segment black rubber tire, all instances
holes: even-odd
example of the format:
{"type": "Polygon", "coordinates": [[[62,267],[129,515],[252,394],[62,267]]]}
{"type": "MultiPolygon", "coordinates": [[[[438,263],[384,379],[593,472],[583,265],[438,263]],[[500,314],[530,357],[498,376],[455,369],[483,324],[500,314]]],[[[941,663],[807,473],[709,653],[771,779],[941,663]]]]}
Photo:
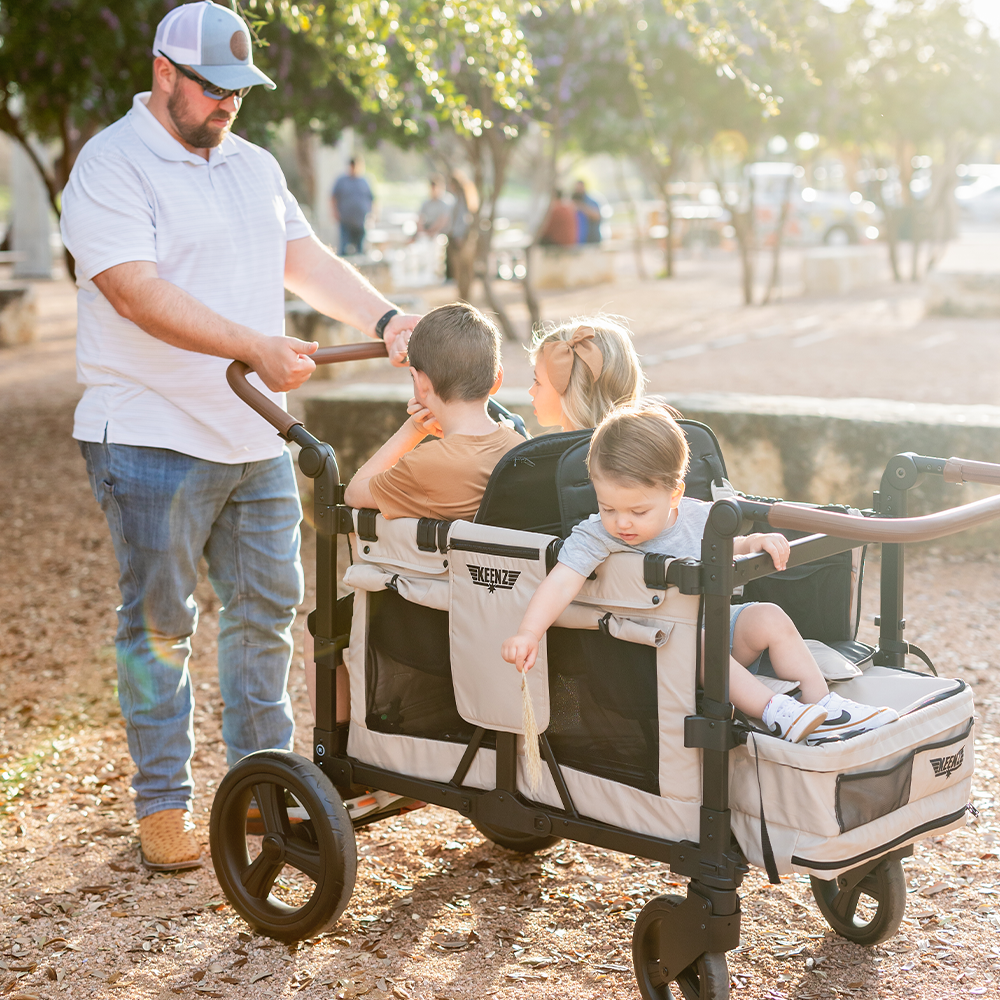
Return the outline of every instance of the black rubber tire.
{"type": "Polygon", "coordinates": [[[672,992],[670,981],[664,977],[657,952],[660,935],[659,924],[673,908],[684,902],[684,897],[672,894],[655,897],[644,906],[636,921],[632,939],[633,965],[642,1000],[666,1000],[677,997],[687,1000],[730,1000],[730,978],[725,953],[704,953],[675,979],[672,992]]]}
{"type": "Polygon", "coordinates": [[[474,822],[474,826],[482,835],[495,844],[511,851],[524,854],[531,854],[551,847],[560,841],[560,837],[553,835],[543,835],[524,834],[514,831],[490,826],[481,822],[474,822]]]}
{"type": "Polygon", "coordinates": [[[246,756],[229,771],[220,784],[214,800],[210,823],[210,845],[216,876],[230,904],[257,931],[280,941],[291,942],[315,936],[331,928],[347,906],[355,884],[357,864],[355,834],[347,811],[330,781],[315,764],[289,751],[265,750],[246,756]],[[273,895],[274,881],[286,865],[299,870],[314,882],[313,892],[301,906],[292,906],[273,895]],[[259,856],[251,862],[246,828],[248,807],[254,797],[259,805],[264,828],[259,856]],[[284,789],[290,792],[308,814],[308,820],[289,825],[284,789]]]}
{"type": "Polygon", "coordinates": [[[883,942],[895,934],[905,913],[906,897],[906,883],[901,861],[897,859],[884,859],[851,890],[842,891],[835,880],[823,880],[810,876],[811,889],[818,906],[829,924],[839,935],[855,943],[869,946],[883,942]],[[858,904],[864,895],[876,903],[875,913],[868,918],[857,914],[858,904]]]}

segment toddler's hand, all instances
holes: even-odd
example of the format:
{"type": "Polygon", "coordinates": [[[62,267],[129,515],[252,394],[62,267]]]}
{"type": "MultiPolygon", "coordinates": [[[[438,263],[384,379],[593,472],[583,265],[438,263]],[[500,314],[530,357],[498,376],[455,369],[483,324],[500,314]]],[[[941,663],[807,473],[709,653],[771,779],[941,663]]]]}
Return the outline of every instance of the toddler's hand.
{"type": "Polygon", "coordinates": [[[777,571],[784,570],[790,554],[790,545],[787,539],[779,533],[765,533],[760,536],[760,549],[770,555],[777,571]]]}
{"type": "Polygon", "coordinates": [[[407,411],[417,427],[426,434],[438,437],[443,437],[443,431],[435,416],[429,409],[412,397],[407,406],[407,411]]]}
{"type": "Polygon", "coordinates": [[[537,656],[539,645],[539,638],[529,631],[522,630],[502,643],[501,654],[506,661],[515,665],[518,671],[525,672],[533,666],[537,656]]]}

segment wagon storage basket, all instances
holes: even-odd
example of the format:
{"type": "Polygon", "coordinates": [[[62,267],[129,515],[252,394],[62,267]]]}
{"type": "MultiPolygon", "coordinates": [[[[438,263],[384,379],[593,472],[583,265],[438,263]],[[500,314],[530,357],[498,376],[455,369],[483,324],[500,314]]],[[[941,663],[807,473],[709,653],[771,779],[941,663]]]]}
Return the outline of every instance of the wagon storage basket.
{"type": "Polygon", "coordinates": [[[748,859],[757,866],[765,866],[761,840],[761,802],[778,872],[802,872],[828,880],[870,858],[928,835],[964,825],[974,767],[973,702],[970,689],[962,681],[933,677],[905,670],[874,666],[853,680],[832,686],[838,693],[864,703],[892,706],[900,713],[899,721],[849,739],[815,747],[791,743],[757,733],[730,755],[732,828],[748,859]]]}

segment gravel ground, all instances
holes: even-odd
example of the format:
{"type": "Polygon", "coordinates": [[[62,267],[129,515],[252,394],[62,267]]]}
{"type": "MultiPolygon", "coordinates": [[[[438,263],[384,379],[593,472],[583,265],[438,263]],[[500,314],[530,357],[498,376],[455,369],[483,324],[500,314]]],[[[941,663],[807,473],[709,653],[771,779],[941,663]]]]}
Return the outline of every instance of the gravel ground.
{"type": "MultiPolygon", "coordinates": [[[[138,866],[136,828],[129,790],[131,767],[116,701],[112,637],[117,594],[110,542],[69,433],[76,388],[66,362],[65,301],[55,294],[42,309],[48,335],[41,345],[4,354],[0,378],[0,609],[0,993],[12,998],[208,996],[242,998],[285,996],[440,998],[636,998],[630,953],[632,922],[645,899],[684,889],[663,865],[564,842],[535,857],[519,857],[485,842],[463,817],[430,807],[358,832],[358,885],[345,916],[328,935],[289,948],[253,934],[224,901],[210,865],[194,873],[151,875],[138,866]]],[[[886,945],[865,950],[836,937],[819,914],[806,879],[790,876],[774,887],[754,871],[743,884],[743,940],[729,960],[734,996],[772,1000],[899,995],[934,998],[1000,995],[1000,873],[997,801],[1000,788],[1000,688],[996,682],[1000,562],[993,553],[972,561],[923,548],[911,558],[908,573],[908,637],[929,651],[942,672],[973,684],[979,713],[974,798],[980,818],[964,830],[920,842],[905,866],[910,893],[904,925],[886,945]]],[[[212,791],[224,773],[218,685],[214,673],[216,600],[204,581],[197,592],[203,618],[191,667],[198,692],[197,831],[206,848],[212,791]]],[[[310,724],[300,659],[290,684],[299,724],[299,750],[308,756],[310,724]]],[[[877,552],[866,577],[865,619],[877,612],[877,552]]]]}

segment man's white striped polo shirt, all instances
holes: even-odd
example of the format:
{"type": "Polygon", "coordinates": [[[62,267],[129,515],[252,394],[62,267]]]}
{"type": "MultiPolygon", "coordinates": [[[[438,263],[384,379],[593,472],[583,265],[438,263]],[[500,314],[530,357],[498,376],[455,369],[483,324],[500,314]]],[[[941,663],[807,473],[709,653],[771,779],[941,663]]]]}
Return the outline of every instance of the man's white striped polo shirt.
{"type": "MultiPolygon", "coordinates": [[[[88,387],[76,411],[74,438],[170,449],[215,462],[234,464],[276,457],[283,446],[274,429],[236,397],[225,382],[226,359],[185,351],[155,338],[118,314],[93,283],[93,277],[110,267],[130,261],[154,261],[160,277],[175,284],[222,316],[271,336],[284,333],[284,267],[287,241],[308,237],[312,232],[271,153],[231,134],[205,158],[189,152],[167,132],[146,107],[150,93],[136,95],[130,113],[89,141],[80,153],[63,195],[62,234],[76,261],[78,292],[77,379],[88,387]]],[[[284,394],[269,393],[253,375],[256,385],[284,407],[284,394]]]]}

